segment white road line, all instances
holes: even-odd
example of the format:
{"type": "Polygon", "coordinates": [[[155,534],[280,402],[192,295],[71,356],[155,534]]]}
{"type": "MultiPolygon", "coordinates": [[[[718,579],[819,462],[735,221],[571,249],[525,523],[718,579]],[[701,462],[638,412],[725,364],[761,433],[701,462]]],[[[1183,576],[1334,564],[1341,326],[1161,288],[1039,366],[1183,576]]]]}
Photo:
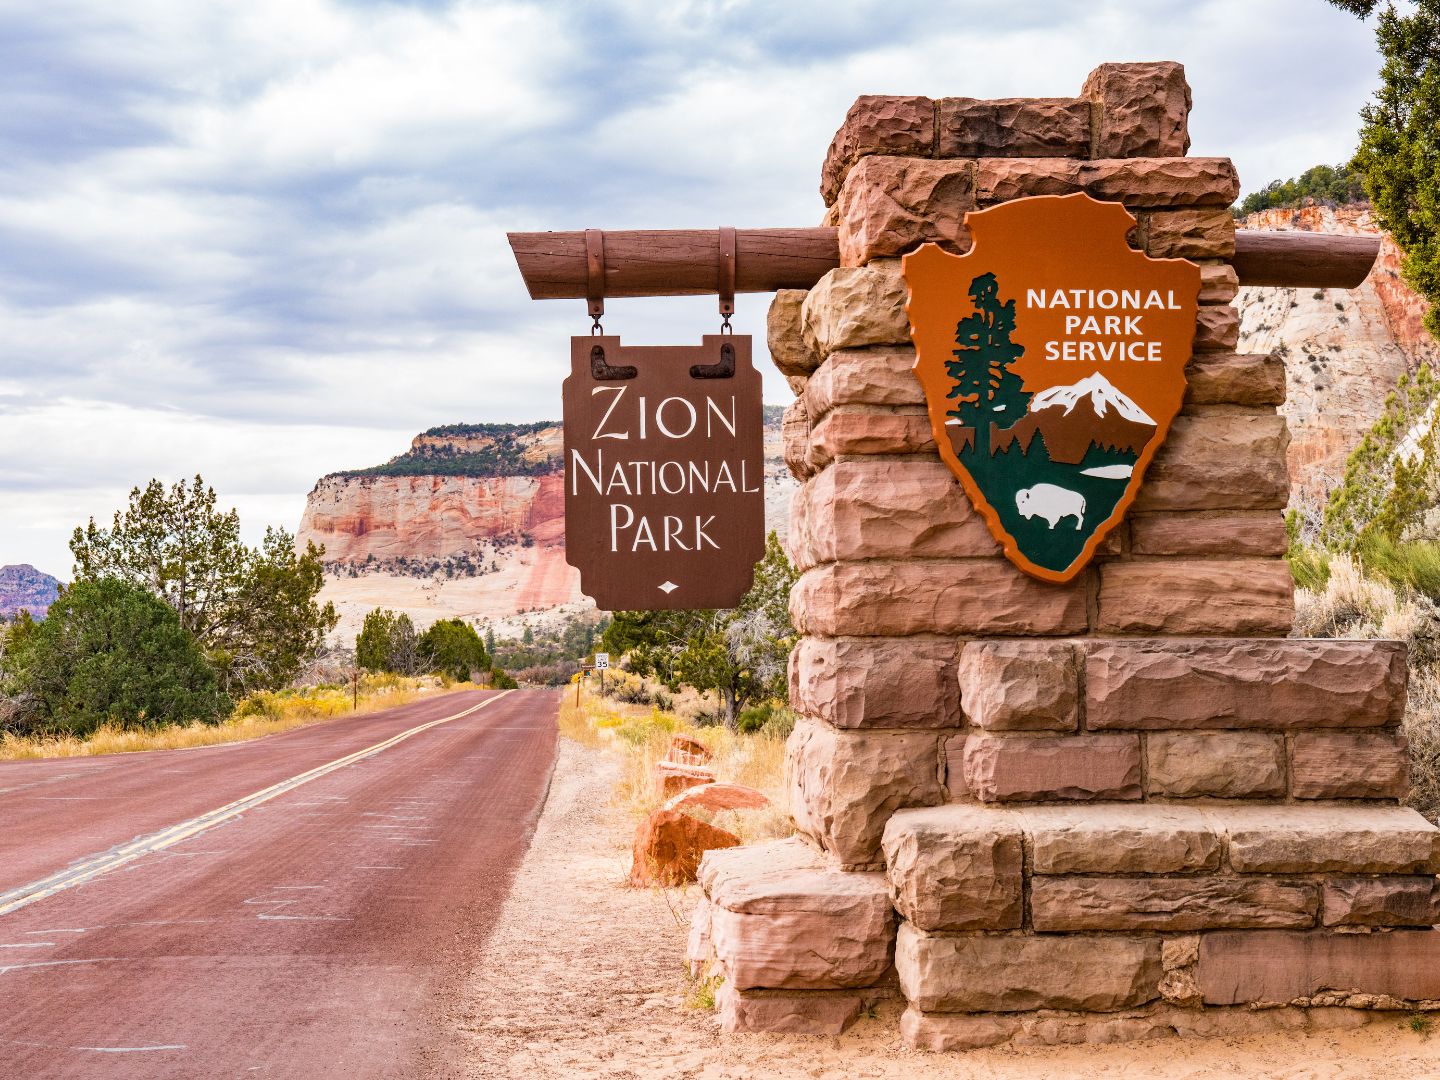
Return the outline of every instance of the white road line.
{"type": "Polygon", "coordinates": [[[81,1046],[71,1047],[75,1050],[108,1053],[126,1053],[183,1050],[188,1049],[186,1044],[170,1044],[168,1045],[161,1045],[134,1047],[107,1047],[81,1046]]]}
{"type": "Polygon", "coordinates": [[[0,976],[10,971],[35,968],[111,961],[119,958],[109,957],[97,957],[99,958],[75,959],[43,961],[0,966],[0,976]]]}
{"type": "Polygon", "coordinates": [[[362,761],[432,728],[471,715],[513,692],[506,690],[458,713],[414,727],[374,745],[302,773],[200,816],[101,853],[41,880],[0,894],[0,915],[5,915],[64,890],[91,880],[149,854],[160,851],[198,835],[267,801],[346,766],[362,761]]]}

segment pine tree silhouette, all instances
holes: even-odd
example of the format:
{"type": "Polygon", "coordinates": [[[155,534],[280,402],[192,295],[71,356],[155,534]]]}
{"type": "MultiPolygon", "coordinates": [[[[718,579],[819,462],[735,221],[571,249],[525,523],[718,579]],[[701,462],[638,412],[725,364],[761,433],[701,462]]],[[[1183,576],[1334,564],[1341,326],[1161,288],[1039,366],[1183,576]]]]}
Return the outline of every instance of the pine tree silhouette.
{"type": "Polygon", "coordinates": [[[1009,426],[1023,418],[1028,408],[1030,395],[1024,392],[1022,380],[1009,369],[1025,350],[1010,340],[1015,324],[1015,301],[1000,301],[997,278],[991,272],[973,278],[968,293],[976,311],[957,323],[955,359],[946,363],[947,373],[956,381],[947,397],[957,400],[957,406],[949,412],[974,431],[973,451],[984,459],[990,456],[992,425],[1009,426]]]}

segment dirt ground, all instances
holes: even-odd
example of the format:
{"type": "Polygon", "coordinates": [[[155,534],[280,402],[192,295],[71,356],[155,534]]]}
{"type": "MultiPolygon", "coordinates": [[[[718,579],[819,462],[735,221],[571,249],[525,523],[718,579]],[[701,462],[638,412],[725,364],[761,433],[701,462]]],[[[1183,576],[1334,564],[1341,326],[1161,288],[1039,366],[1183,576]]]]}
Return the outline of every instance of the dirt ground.
{"type": "Polygon", "coordinates": [[[689,916],[699,892],[645,891],[627,888],[629,825],[608,805],[619,764],[608,756],[563,739],[549,800],[500,922],[472,979],[448,1019],[471,1045],[470,1076],[480,1078],[703,1078],[707,1080],[766,1078],[921,1080],[944,1077],[1007,1080],[1108,1080],[1216,1080],[1239,1077],[1272,1080],[1386,1080],[1440,1077],[1440,1031],[1423,1037],[1389,1022],[1344,1032],[1218,1040],[1180,1039],[1100,1046],[984,1050],[944,1055],[908,1051],[898,1039],[898,1004],[887,1005],[840,1037],[720,1034],[711,1013],[688,1007],[682,960],[689,916]]]}

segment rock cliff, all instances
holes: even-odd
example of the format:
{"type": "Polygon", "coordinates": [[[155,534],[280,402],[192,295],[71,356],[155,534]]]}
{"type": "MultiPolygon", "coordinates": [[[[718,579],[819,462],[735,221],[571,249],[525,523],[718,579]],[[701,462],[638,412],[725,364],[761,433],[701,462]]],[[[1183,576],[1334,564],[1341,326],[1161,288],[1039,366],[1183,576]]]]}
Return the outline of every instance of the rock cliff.
{"type": "Polygon", "coordinates": [[[27,564],[0,566],[0,620],[9,620],[24,610],[37,617],[43,616],[57,597],[60,583],[57,579],[27,564]]]}
{"type": "MultiPolygon", "coordinates": [[[[1440,365],[1440,347],[1420,325],[1427,305],[1399,277],[1400,252],[1387,236],[1376,265],[1365,282],[1355,291],[1242,288],[1236,302],[1241,312],[1240,352],[1278,352],[1286,361],[1287,401],[1280,411],[1286,416],[1292,439],[1288,457],[1294,498],[1317,498],[1342,474],[1346,457],[1382,412],[1385,399],[1403,374],[1415,372],[1421,364],[1440,365]]],[[[1379,232],[1367,208],[1309,206],[1293,210],[1269,210],[1247,216],[1242,228],[1357,234],[1379,232]]]]}

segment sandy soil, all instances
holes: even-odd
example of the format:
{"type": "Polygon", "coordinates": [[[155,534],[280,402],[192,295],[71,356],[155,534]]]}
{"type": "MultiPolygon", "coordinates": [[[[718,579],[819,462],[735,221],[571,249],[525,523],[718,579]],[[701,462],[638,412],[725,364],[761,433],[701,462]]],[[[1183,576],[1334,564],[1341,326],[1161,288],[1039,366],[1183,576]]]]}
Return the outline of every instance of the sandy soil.
{"type": "Polygon", "coordinates": [[[840,1037],[720,1034],[710,1013],[688,1008],[681,957],[696,890],[660,892],[627,889],[629,825],[607,804],[620,767],[613,758],[564,740],[546,809],[500,920],[477,969],[448,1018],[472,1047],[470,1076],[480,1078],[768,1078],[926,1080],[932,1078],[1194,1080],[1231,1078],[1383,1080],[1440,1076],[1440,1033],[1425,1038],[1388,1022],[1346,1032],[1218,1040],[1167,1040],[1107,1046],[984,1050],[947,1056],[905,1050],[897,1034],[899,1004],[887,1005],[840,1037]]]}

